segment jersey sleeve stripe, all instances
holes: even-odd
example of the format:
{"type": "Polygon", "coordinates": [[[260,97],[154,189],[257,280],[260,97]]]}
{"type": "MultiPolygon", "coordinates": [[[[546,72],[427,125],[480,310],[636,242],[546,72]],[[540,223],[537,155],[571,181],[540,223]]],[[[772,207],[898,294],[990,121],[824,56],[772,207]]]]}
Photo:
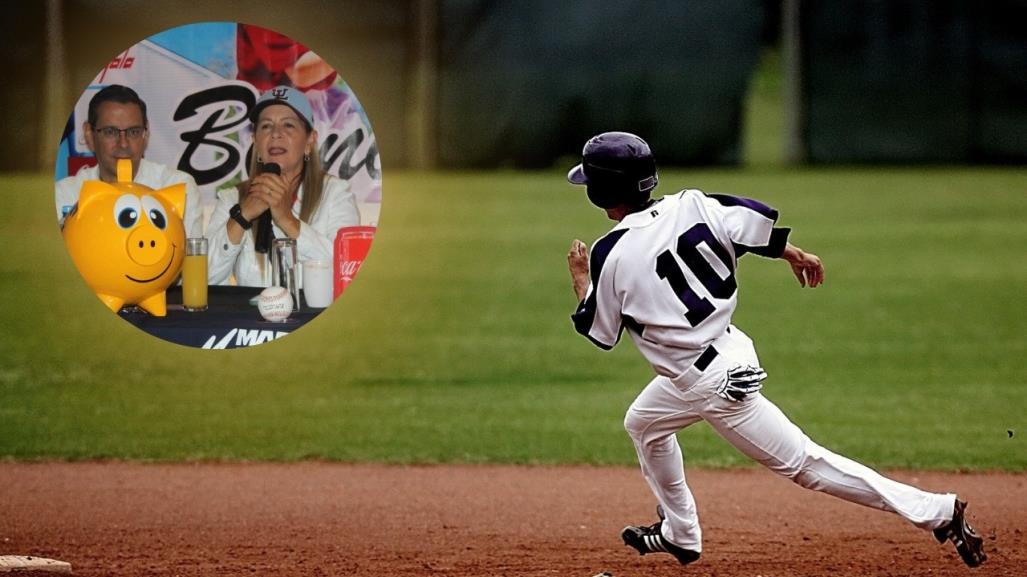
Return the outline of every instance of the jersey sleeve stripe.
{"type": "Polygon", "coordinates": [[[602,350],[607,351],[612,350],[615,344],[611,345],[604,343],[598,340],[586,332],[587,333],[582,333],[590,342],[602,350]]]}
{"type": "Polygon", "coordinates": [[[603,267],[612,250],[617,243],[629,229],[619,229],[611,232],[597,242],[593,248],[590,257],[590,277],[594,287],[597,285],[603,267]]]}
{"type": "Polygon", "coordinates": [[[740,206],[754,211],[762,215],[776,223],[779,215],[777,210],[758,201],[746,198],[723,194],[707,194],[708,197],[715,200],[724,206],[740,206]]]}
{"type": "Polygon", "coordinates": [[[641,336],[645,328],[645,326],[631,316],[626,314],[622,314],[622,324],[625,328],[639,336],[641,336]]]}
{"type": "Polygon", "coordinates": [[[604,265],[612,249],[629,229],[620,229],[610,233],[598,241],[593,247],[590,258],[590,276],[592,289],[587,297],[579,305],[576,311],[571,315],[576,331],[586,337],[596,345],[605,350],[612,349],[616,343],[605,343],[597,340],[590,334],[597,310],[599,279],[604,265]]]}
{"type": "Polygon", "coordinates": [[[750,253],[769,258],[778,258],[782,255],[787,242],[788,237],[791,231],[791,228],[780,228],[774,227],[771,232],[769,241],[766,246],[748,246],[732,242],[735,253],[735,259],[739,258],[746,253],[750,253]]]}

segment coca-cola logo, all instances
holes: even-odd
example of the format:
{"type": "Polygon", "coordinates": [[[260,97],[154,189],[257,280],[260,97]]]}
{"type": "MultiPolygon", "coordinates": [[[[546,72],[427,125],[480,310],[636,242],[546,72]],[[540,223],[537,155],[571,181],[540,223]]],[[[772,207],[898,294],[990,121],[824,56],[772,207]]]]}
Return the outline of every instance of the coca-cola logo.
{"type": "Polygon", "coordinates": [[[348,261],[341,261],[339,267],[339,276],[343,277],[347,282],[352,280],[356,275],[362,263],[362,260],[352,260],[348,261]]]}

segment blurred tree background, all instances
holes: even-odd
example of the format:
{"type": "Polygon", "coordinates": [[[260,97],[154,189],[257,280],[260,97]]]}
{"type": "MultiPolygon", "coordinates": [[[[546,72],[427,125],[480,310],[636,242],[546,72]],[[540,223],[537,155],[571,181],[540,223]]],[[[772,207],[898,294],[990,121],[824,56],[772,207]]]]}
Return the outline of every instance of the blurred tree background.
{"type": "Polygon", "coordinates": [[[0,143],[0,171],[49,171],[54,152],[77,96],[117,54],[145,37],[169,28],[198,21],[243,21],[271,28],[305,43],[332,64],[360,97],[372,121],[385,168],[542,168],[579,153],[583,141],[596,132],[614,129],[636,131],[652,143],[663,165],[738,165],[748,163],[1023,163],[1027,158],[1027,26],[1027,4],[1021,0],[829,0],[586,1],[500,0],[347,0],[330,3],[296,0],[285,11],[278,3],[229,0],[201,5],[175,0],[155,4],[133,0],[50,0],[9,4],[3,25],[10,82],[0,98],[0,119],[14,135],[0,143]]]}

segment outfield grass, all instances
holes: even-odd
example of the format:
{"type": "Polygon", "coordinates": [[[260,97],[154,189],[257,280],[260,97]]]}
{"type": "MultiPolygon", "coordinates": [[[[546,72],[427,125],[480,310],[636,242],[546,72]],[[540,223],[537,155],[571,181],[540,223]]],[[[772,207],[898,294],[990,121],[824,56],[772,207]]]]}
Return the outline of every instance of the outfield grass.
{"type": "MultiPolygon", "coordinates": [[[[603,353],[575,334],[567,317],[575,305],[563,257],[572,237],[593,240],[609,226],[556,172],[439,174],[387,173],[381,226],[368,262],[343,299],[303,329],[283,340],[249,350],[201,352],[156,340],[110,314],[78,278],[52,222],[52,184],[46,176],[3,177],[0,187],[7,208],[0,215],[0,303],[0,456],[18,459],[192,459],[287,460],[307,458],[389,462],[573,462],[634,464],[634,453],[621,426],[623,411],[649,378],[650,371],[627,340],[612,353],[603,353]]],[[[785,264],[749,256],[741,261],[738,323],[753,337],[770,376],[764,391],[818,441],[878,467],[1026,470],[1027,466],[1027,354],[1024,248],[1027,244],[1027,172],[1013,169],[757,170],[662,172],[661,191],[688,186],[760,197],[779,208],[797,243],[823,256],[828,280],[821,290],[799,290],[785,264]]],[[[732,466],[747,463],[703,424],[681,434],[690,466],[732,466]]]]}

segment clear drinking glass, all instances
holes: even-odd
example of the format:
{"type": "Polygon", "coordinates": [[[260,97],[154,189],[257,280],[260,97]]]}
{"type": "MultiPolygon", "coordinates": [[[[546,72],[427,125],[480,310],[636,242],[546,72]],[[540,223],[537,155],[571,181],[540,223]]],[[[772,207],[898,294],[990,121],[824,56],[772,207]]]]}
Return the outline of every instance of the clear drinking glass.
{"type": "Polygon", "coordinates": [[[299,273],[298,251],[295,239],[287,238],[282,238],[273,240],[271,257],[272,269],[271,285],[285,287],[292,296],[294,304],[294,311],[300,311],[299,284],[297,277],[299,273]]]}
{"type": "Polygon", "coordinates": [[[186,243],[186,250],[182,274],[182,283],[183,305],[186,310],[191,312],[202,311],[208,309],[208,279],[207,266],[208,242],[206,238],[187,238],[186,243]]]}

